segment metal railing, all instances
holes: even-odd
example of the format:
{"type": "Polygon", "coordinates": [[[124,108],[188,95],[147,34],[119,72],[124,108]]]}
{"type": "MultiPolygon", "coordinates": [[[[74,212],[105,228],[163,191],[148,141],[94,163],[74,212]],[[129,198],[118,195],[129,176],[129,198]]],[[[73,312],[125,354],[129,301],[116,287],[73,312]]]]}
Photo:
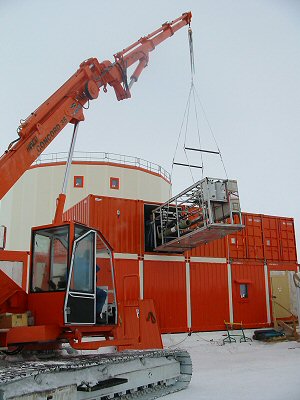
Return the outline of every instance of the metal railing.
{"type": "MultiPolygon", "coordinates": [[[[158,174],[169,181],[171,180],[170,173],[164,169],[164,168],[157,164],[137,157],[113,153],[101,152],[85,152],[75,151],[73,157],[73,161],[77,161],[90,162],[95,161],[106,162],[125,165],[137,167],[142,168],[148,171],[154,172],[158,174]]],[[[57,153],[51,153],[40,155],[33,165],[38,165],[48,163],[67,162],[68,152],[59,152],[57,153]]]]}

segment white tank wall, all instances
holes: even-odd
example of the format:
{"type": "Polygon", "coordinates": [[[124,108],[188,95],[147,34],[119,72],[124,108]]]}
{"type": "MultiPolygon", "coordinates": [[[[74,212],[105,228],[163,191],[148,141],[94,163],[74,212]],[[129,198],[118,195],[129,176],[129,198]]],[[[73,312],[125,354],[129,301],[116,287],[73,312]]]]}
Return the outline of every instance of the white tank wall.
{"type": "MultiPolygon", "coordinates": [[[[35,166],[27,171],[1,201],[0,214],[0,225],[7,225],[7,233],[6,250],[30,250],[30,233],[31,227],[51,223],[54,218],[56,199],[61,190],[65,169],[65,164],[55,164],[35,166]]],[[[82,163],[72,165],[70,175],[67,193],[66,210],[90,194],[141,200],[152,202],[163,202],[170,198],[170,184],[160,176],[135,168],[100,164],[82,163]],[[120,178],[120,190],[110,189],[110,177],[120,178]],[[84,188],[74,188],[74,179],[76,175],[84,177],[84,188]]]]}

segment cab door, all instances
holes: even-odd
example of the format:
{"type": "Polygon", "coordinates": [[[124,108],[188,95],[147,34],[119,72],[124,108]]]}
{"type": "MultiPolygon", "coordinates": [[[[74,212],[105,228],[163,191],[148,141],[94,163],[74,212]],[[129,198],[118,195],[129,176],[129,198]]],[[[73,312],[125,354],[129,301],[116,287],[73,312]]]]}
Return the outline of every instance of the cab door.
{"type": "Polygon", "coordinates": [[[66,324],[95,324],[96,288],[96,232],[91,230],[77,238],[74,242],[69,275],[64,310],[64,318],[66,324]]]}

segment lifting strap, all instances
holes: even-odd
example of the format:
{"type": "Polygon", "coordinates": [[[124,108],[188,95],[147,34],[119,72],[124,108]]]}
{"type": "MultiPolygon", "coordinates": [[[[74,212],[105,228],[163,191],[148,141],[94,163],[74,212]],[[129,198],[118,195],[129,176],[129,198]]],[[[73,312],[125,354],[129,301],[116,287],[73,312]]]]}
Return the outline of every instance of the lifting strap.
{"type": "Polygon", "coordinates": [[[189,27],[188,32],[189,47],[190,53],[190,60],[191,74],[192,80],[195,73],[194,53],[193,48],[193,44],[192,31],[191,27],[189,27]]]}
{"type": "Polygon", "coordinates": [[[219,155],[226,176],[228,179],[227,173],[220,149],[218,145],[214,134],[203,105],[198,94],[194,84],[195,66],[192,29],[189,26],[188,32],[188,36],[190,59],[190,65],[191,81],[190,88],[186,105],[175,150],[174,156],[172,161],[171,178],[172,179],[174,165],[189,167],[190,172],[193,182],[196,183],[192,172],[192,168],[202,169],[202,179],[204,176],[204,168],[203,153],[219,155]],[[199,104],[209,130],[211,134],[218,151],[202,149],[197,106],[197,101],[199,104]],[[199,148],[191,147],[186,145],[189,121],[191,101],[193,104],[199,148]],[[175,162],[175,159],[181,136],[183,132],[184,127],[184,141],[183,150],[185,155],[186,161],[185,163],[181,162],[175,162]],[[191,164],[186,150],[198,152],[200,153],[200,165],[191,164]]]}

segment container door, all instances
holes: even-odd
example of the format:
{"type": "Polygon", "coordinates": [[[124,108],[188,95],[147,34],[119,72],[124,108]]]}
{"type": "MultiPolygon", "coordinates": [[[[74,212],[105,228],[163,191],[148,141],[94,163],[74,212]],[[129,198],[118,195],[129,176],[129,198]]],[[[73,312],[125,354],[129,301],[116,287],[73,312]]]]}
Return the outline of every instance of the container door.
{"type": "Polygon", "coordinates": [[[228,275],[227,264],[207,263],[190,262],[190,269],[191,295],[192,327],[192,331],[199,331],[224,329],[224,320],[229,320],[229,307],[228,284],[228,275]]]}
{"type": "Polygon", "coordinates": [[[161,261],[145,260],[144,263],[144,299],[154,299],[155,308],[158,316],[160,328],[162,333],[177,332],[183,332],[187,331],[187,296],[186,292],[187,288],[186,283],[186,267],[185,262],[177,261],[165,261],[163,258],[161,261]]]}
{"type": "Polygon", "coordinates": [[[272,292],[273,314],[275,318],[287,318],[291,316],[291,312],[287,311],[291,309],[290,297],[289,280],[288,271],[271,271],[271,282],[272,292]]]}
{"type": "Polygon", "coordinates": [[[96,238],[96,231],[89,231],[74,241],[72,258],[67,290],[64,313],[65,323],[70,324],[95,324],[95,303],[96,301],[95,288],[96,250],[95,252],[96,238]]]}
{"type": "Polygon", "coordinates": [[[244,263],[242,264],[232,264],[232,286],[233,306],[234,322],[242,322],[244,327],[258,327],[267,323],[267,315],[266,294],[264,270],[264,264],[250,264],[244,263]]]}

